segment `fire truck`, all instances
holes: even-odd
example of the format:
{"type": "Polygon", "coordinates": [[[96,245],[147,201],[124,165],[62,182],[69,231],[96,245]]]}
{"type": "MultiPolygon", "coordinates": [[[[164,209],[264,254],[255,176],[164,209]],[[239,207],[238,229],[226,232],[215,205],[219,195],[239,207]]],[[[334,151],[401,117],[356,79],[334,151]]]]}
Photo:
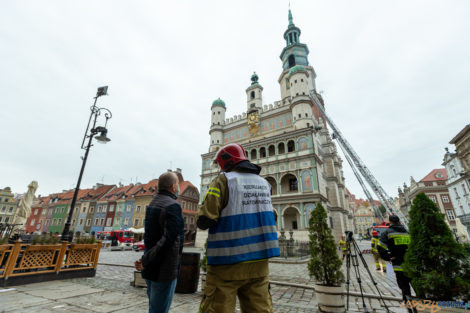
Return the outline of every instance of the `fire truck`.
{"type": "Polygon", "coordinates": [[[111,241],[111,246],[118,246],[123,248],[126,247],[130,247],[130,250],[134,242],[134,234],[132,231],[124,230],[114,230],[110,231],[101,231],[97,232],[97,238],[101,240],[107,240],[111,241]]]}

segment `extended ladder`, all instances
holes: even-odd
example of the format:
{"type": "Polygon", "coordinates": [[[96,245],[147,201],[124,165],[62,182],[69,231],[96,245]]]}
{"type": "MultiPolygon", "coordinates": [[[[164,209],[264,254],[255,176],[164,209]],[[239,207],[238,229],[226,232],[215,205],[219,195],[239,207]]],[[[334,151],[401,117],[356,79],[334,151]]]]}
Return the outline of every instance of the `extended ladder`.
{"type": "Polygon", "coordinates": [[[314,90],[310,90],[310,95],[314,104],[322,114],[323,117],[331,128],[346,157],[350,158],[354,166],[352,166],[354,172],[355,171],[354,167],[359,172],[369,185],[387,211],[388,215],[397,215],[405,226],[408,227],[408,220],[401,212],[394,209],[393,200],[385,191],[374,176],[371,171],[367,168],[365,164],[359,157],[352,147],[344,137],[336,126],[326,113],[321,101],[314,90]]]}

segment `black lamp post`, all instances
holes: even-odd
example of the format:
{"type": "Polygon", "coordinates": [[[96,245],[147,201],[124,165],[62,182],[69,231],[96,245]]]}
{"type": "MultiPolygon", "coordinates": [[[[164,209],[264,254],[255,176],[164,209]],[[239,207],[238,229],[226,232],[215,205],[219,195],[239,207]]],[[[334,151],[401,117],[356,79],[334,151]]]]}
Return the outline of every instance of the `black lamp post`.
{"type": "Polygon", "coordinates": [[[98,88],[96,95],[93,106],[90,108],[91,112],[86,130],[84,136],[82,143],[81,148],[85,150],[85,154],[82,160],[83,160],[79,176],[72,200],[70,209],[67,220],[64,227],[62,234],[62,240],[67,241],[71,241],[73,236],[69,235],[71,221],[77,198],[81,182],[89,151],[92,145],[92,141],[93,137],[99,133],[100,134],[94,138],[99,142],[104,143],[111,141],[107,136],[107,130],[106,128],[107,122],[112,116],[111,111],[105,108],[100,108],[96,106],[97,99],[101,96],[107,95],[108,86],[98,88]],[[97,118],[103,112],[106,119],[104,126],[100,126],[96,127],[97,118]],[[84,146],[87,138],[88,138],[88,142],[86,146],[84,146]],[[89,126],[92,121],[92,127],[89,126]]]}

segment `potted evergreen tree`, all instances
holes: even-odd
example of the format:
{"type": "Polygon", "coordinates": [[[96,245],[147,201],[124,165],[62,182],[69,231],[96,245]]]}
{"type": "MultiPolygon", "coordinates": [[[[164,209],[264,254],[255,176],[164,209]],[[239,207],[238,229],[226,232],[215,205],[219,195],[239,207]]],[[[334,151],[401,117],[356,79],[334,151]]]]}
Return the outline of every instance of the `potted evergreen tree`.
{"type": "Polygon", "coordinates": [[[409,213],[410,217],[409,231],[411,240],[402,266],[404,271],[411,280],[411,284],[418,298],[439,301],[470,301],[470,257],[464,246],[458,243],[435,203],[422,192],[415,197],[409,213]]]}
{"type": "Polygon", "coordinates": [[[323,312],[345,312],[343,289],[344,277],[341,267],[342,263],[337,253],[337,247],[330,228],[327,223],[327,213],[321,204],[317,204],[316,209],[311,212],[311,216],[309,220],[309,233],[310,259],[308,265],[309,275],[315,279],[315,293],[319,309],[323,312]]]}

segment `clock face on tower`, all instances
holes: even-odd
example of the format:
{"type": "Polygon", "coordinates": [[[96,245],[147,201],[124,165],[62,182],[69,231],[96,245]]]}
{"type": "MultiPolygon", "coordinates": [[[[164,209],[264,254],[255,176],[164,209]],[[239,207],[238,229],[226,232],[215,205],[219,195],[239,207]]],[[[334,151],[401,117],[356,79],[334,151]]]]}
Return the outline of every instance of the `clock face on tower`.
{"type": "Polygon", "coordinates": [[[251,136],[253,136],[259,134],[259,116],[258,111],[253,111],[249,113],[247,117],[248,119],[249,131],[251,136]]]}
{"type": "Polygon", "coordinates": [[[249,113],[248,118],[248,120],[250,124],[253,123],[257,123],[259,119],[258,114],[258,112],[256,111],[249,113]]]}

